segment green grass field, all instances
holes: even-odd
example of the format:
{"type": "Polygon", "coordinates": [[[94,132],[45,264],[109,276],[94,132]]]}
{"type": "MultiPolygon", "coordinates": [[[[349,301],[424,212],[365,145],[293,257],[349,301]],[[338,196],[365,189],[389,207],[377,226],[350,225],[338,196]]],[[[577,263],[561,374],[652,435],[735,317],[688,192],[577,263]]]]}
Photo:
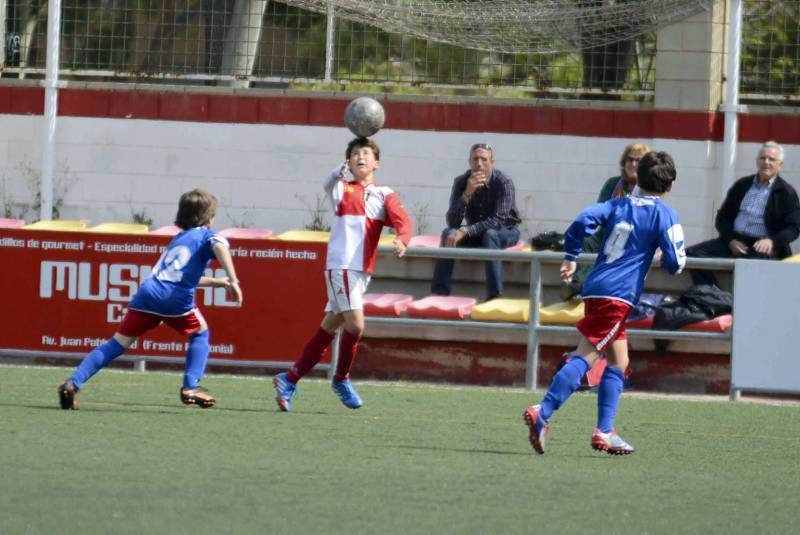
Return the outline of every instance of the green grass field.
{"type": "Polygon", "coordinates": [[[68,369],[0,366],[0,533],[34,533],[586,533],[794,533],[800,484],[800,404],[775,405],[623,396],[617,430],[638,449],[632,456],[616,457],[592,451],[587,443],[594,425],[596,395],[577,393],[553,420],[546,456],[534,456],[520,414],[542,394],[510,389],[456,388],[409,384],[356,383],[366,405],[358,411],[345,410],[324,381],[304,381],[291,414],[277,412],[269,379],[212,375],[204,383],[218,398],[218,406],[207,410],[181,406],[177,394],[179,374],[102,371],[80,392],[80,411],[60,411],[54,387],[68,374],[68,369]]]}

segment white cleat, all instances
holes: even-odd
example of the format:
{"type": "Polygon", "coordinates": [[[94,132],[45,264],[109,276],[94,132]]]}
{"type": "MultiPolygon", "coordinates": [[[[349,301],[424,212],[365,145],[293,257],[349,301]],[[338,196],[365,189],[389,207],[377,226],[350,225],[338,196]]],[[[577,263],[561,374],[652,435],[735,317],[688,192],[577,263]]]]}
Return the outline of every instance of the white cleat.
{"type": "Polygon", "coordinates": [[[593,449],[606,452],[613,455],[623,455],[633,453],[635,448],[626,442],[613,430],[609,433],[605,433],[596,428],[591,439],[591,445],[593,449]]]}

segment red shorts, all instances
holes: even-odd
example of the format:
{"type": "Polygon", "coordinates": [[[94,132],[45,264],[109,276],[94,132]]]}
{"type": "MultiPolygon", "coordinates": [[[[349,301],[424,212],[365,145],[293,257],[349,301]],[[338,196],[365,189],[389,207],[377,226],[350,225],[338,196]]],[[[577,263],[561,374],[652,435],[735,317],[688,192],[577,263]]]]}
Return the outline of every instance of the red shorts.
{"type": "Polygon", "coordinates": [[[588,298],[584,300],[585,312],[584,318],[576,324],[578,331],[594,345],[598,351],[602,351],[615,340],[626,340],[625,322],[632,309],[631,305],[618,300],[603,298],[588,298]]]}
{"type": "Polygon", "coordinates": [[[118,332],[124,336],[133,337],[138,337],[161,324],[162,322],[168,325],[182,335],[186,335],[198,332],[204,323],[203,317],[199,309],[193,308],[188,314],[177,317],[169,317],[131,309],[128,310],[119,327],[118,332]]]}

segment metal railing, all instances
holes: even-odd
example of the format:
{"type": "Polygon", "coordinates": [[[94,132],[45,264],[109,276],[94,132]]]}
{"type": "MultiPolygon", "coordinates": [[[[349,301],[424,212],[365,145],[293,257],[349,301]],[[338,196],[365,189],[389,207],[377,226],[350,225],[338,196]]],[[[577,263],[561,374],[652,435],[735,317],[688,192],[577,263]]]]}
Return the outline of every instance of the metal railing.
{"type": "MultiPolygon", "coordinates": [[[[526,388],[533,389],[538,386],[539,345],[540,333],[577,333],[575,326],[551,325],[542,325],[539,320],[539,306],[542,290],[542,264],[560,264],[564,257],[563,253],[544,251],[525,252],[515,251],[457,248],[426,248],[412,247],[407,249],[405,256],[431,259],[445,258],[465,260],[495,260],[530,263],[529,303],[530,307],[529,320],[528,324],[520,323],[491,322],[468,320],[442,320],[367,316],[366,321],[368,325],[381,325],[414,327],[473,328],[491,330],[528,331],[526,348],[526,388]]],[[[716,340],[729,341],[733,338],[731,332],[721,333],[690,331],[671,331],[633,328],[626,331],[630,337],[658,338],[668,340],[716,340]]],[[[734,271],[735,259],[712,259],[688,258],[686,267],[717,270],[734,271]]],[[[593,263],[597,254],[581,254],[578,258],[578,263],[593,263]]],[[[378,251],[383,254],[391,253],[393,249],[388,246],[381,246],[378,251]]]]}
{"type": "MultiPolygon", "coordinates": [[[[449,320],[366,316],[367,325],[414,327],[464,328],[491,331],[508,331],[527,332],[525,388],[534,389],[538,384],[540,333],[577,333],[575,326],[551,325],[542,325],[539,320],[539,303],[542,291],[542,264],[561,264],[564,253],[552,252],[534,252],[457,248],[431,248],[409,247],[404,256],[412,258],[447,258],[463,260],[494,260],[530,263],[529,298],[530,310],[528,323],[495,322],[468,320],[449,320]]],[[[715,340],[730,341],[733,334],[692,331],[670,331],[646,329],[625,329],[629,336],[675,340],[715,340]]],[[[143,355],[131,352],[119,357],[117,361],[133,363],[134,370],[144,372],[148,361],[156,363],[182,364],[186,360],[182,357],[143,355]]],[[[78,360],[85,357],[85,353],[18,350],[0,350],[0,356],[16,358],[48,358],[78,360]]],[[[232,359],[210,358],[209,365],[216,366],[250,368],[286,368],[287,361],[243,361],[232,359]]],[[[686,267],[733,271],[735,261],[731,259],[710,259],[688,258],[686,267]]],[[[338,334],[332,346],[331,364],[320,363],[313,369],[327,372],[331,377],[338,359],[338,334]]],[[[578,259],[578,263],[591,263],[596,259],[596,254],[581,254],[578,259]]],[[[379,246],[379,254],[391,254],[394,249],[390,246],[379,246]]]]}

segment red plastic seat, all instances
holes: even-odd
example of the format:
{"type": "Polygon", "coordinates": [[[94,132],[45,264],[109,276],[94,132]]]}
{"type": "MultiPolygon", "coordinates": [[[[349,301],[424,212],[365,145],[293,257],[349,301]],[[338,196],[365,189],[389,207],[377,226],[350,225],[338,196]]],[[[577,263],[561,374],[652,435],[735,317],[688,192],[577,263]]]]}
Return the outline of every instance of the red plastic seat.
{"type": "Polygon", "coordinates": [[[586,374],[586,382],[587,386],[591,388],[595,387],[599,385],[603,374],[607,366],[607,360],[603,355],[603,358],[598,358],[593,366],[588,371],[586,374]]]}
{"type": "Polygon", "coordinates": [[[625,325],[627,329],[628,328],[651,329],[654,321],[654,316],[650,315],[635,321],[627,321],[625,325]]]}
{"type": "Polygon", "coordinates": [[[181,232],[181,230],[178,226],[174,225],[166,225],[150,231],[150,235],[159,235],[174,236],[181,232]]]}
{"type": "Polygon", "coordinates": [[[25,220],[21,219],[9,218],[0,218],[0,228],[19,228],[25,225],[25,220]]]}
{"type": "Polygon", "coordinates": [[[220,236],[227,238],[261,239],[270,237],[273,233],[272,230],[266,229],[236,227],[232,227],[221,230],[219,233],[220,236]]]}
{"type": "Polygon", "coordinates": [[[399,317],[405,312],[408,306],[413,300],[413,296],[407,294],[387,293],[368,293],[363,295],[364,315],[399,317]]]}
{"type": "Polygon", "coordinates": [[[719,332],[726,332],[732,327],[732,315],[726,314],[707,320],[689,324],[682,326],[680,330],[719,332]]]}
{"type": "Polygon", "coordinates": [[[440,236],[436,235],[416,235],[412,236],[409,242],[409,247],[421,247],[434,248],[439,247],[440,243],[440,236]]]}
{"type": "MultiPolygon", "coordinates": [[[[410,238],[409,247],[416,247],[435,248],[440,246],[440,236],[436,235],[417,235],[410,238]]],[[[506,248],[506,250],[513,251],[521,251],[525,246],[525,241],[520,240],[515,244],[506,248]]]]}
{"type": "MultiPolygon", "coordinates": [[[[726,314],[711,319],[684,325],[679,330],[714,332],[726,332],[732,327],[732,315],[726,314]]],[[[648,329],[652,328],[654,321],[654,316],[648,316],[639,320],[626,322],[626,328],[633,328],[648,329]]]]}
{"type": "Polygon", "coordinates": [[[413,302],[409,304],[406,312],[409,317],[428,319],[463,319],[470,314],[477,301],[475,298],[454,296],[446,296],[432,295],[413,302]]]}

